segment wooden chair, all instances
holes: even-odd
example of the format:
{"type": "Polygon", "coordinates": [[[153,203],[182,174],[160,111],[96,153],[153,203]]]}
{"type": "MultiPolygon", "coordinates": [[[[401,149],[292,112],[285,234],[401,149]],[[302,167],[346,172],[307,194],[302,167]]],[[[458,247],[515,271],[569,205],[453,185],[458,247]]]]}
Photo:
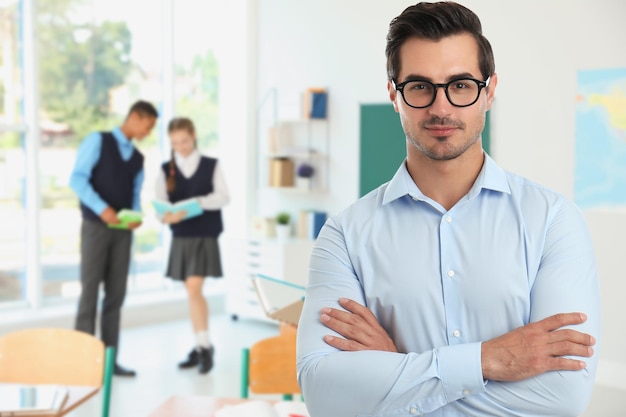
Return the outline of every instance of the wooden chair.
{"type": "Polygon", "coordinates": [[[0,336],[0,382],[7,383],[32,384],[50,384],[88,386],[101,387],[103,395],[102,417],[108,417],[114,361],[114,347],[106,348],[102,341],[95,337],[86,333],[74,330],[57,328],[40,328],[17,331],[0,336]]]}
{"type": "Polygon", "coordinates": [[[292,399],[294,394],[301,394],[297,380],[296,369],[296,332],[288,332],[256,342],[249,348],[244,348],[242,354],[241,397],[248,398],[249,393],[260,394],[283,394],[283,399],[288,400],[292,399]]]}

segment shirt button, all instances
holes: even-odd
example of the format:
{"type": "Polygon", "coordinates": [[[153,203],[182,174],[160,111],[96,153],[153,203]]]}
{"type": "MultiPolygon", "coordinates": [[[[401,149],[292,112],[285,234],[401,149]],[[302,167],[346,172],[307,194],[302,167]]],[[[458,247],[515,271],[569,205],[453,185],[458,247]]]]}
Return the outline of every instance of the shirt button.
{"type": "Polygon", "coordinates": [[[471,392],[467,389],[464,389],[462,392],[463,396],[468,396],[470,393],[471,392]]]}
{"type": "Polygon", "coordinates": [[[414,201],[418,201],[418,197],[414,196],[411,196],[411,197],[414,201]]]}
{"type": "Polygon", "coordinates": [[[409,411],[410,411],[411,414],[417,414],[418,411],[416,407],[411,407],[409,411]]]}
{"type": "Polygon", "coordinates": [[[451,216],[447,215],[445,216],[445,220],[447,223],[451,223],[452,220],[451,216]]]}
{"type": "Polygon", "coordinates": [[[455,272],[453,270],[449,270],[447,274],[448,276],[452,278],[453,276],[454,278],[455,272]]]}
{"type": "Polygon", "coordinates": [[[454,330],[453,335],[454,337],[459,338],[461,334],[460,330],[456,329],[458,330],[454,330]]]}

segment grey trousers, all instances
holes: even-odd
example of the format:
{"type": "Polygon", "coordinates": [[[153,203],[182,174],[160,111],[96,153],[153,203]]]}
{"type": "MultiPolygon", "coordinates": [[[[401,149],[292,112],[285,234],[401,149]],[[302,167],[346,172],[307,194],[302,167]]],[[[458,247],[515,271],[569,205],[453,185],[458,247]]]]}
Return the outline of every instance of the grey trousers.
{"type": "Polygon", "coordinates": [[[104,292],[100,322],[101,328],[101,338],[106,346],[113,346],[117,356],[121,315],[121,309],[125,296],[128,276],[132,238],[132,232],[127,230],[110,229],[102,222],[83,219],[81,227],[81,254],[80,277],[82,288],[79,301],[75,325],[76,329],[90,334],[95,335],[96,318],[99,286],[102,281],[104,292]]]}

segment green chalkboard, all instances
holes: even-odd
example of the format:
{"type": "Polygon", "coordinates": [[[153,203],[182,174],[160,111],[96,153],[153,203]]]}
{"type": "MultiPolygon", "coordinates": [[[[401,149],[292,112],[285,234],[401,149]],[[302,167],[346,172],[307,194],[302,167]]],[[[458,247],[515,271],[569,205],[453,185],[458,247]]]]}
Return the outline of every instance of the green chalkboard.
{"type": "Polygon", "coordinates": [[[394,111],[393,104],[363,104],[360,108],[360,166],[359,195],[363,196],[380,185],[390,180],[406,155],[406,140],[398,114],[394,111]]]}
{"type": "MultiPolygon", "coordinates": [[[[380,185],[390,180],[406,155],[406,139],[400,121],[399,116],[394,110],[392,104],[362,104],[360,108],[360,162],[359,195],[363,196],[380,185]]],[[[484,131],[482,137],[483,148],[489,155],[491,142],[490,133],[490,112],[487,112],[484,131]]]]}

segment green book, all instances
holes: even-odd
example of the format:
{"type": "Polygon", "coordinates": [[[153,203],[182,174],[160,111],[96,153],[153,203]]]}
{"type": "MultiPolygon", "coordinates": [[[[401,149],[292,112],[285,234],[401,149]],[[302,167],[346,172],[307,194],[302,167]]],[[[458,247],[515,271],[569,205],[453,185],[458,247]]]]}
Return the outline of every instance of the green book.
{"type": "Polygon", "coordinates": [[[128,209],[121,209],[117,214],[118,218],[121,222],[118,224],[109,224],[107,227],[117,229],[129,229],[129,223],[141,222],[144,215],[140,212],[128,209]]]}

